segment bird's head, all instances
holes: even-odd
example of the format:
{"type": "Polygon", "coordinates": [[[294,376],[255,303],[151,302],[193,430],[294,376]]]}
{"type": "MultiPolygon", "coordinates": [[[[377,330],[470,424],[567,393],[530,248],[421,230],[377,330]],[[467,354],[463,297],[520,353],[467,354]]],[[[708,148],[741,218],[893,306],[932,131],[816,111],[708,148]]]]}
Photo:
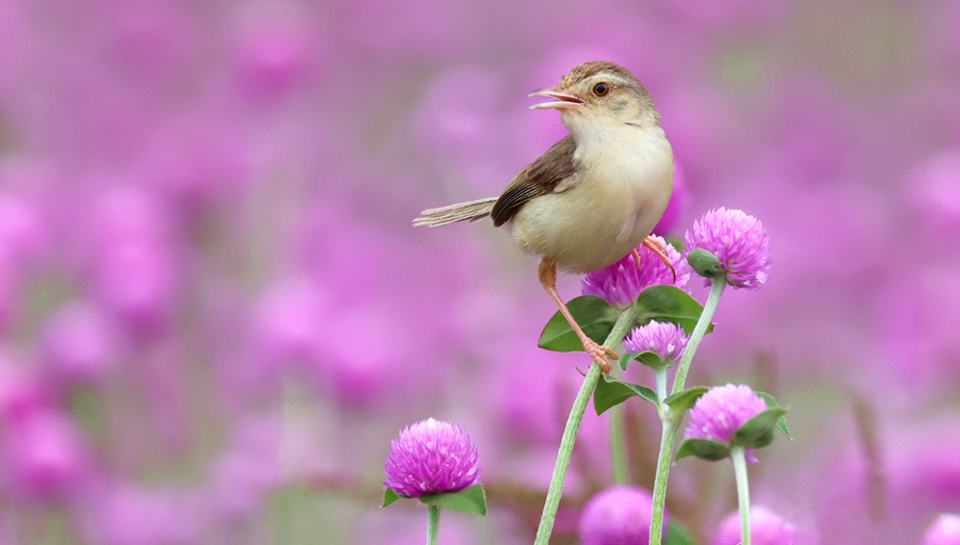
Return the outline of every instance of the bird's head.
{"type": "Polygon", "coordinates": [[[555,87],[536,90],[530,96],[546,97],[552,100],[532,105],[530,109],[555,109],[560,112],[563,123],[573,135],[594,129],[624,125],[648,126],[659,124],[659,115],[648,92],[638,79],[623,67],[608,61],[589,61],[576,66],[565,75],[555,87]]]}

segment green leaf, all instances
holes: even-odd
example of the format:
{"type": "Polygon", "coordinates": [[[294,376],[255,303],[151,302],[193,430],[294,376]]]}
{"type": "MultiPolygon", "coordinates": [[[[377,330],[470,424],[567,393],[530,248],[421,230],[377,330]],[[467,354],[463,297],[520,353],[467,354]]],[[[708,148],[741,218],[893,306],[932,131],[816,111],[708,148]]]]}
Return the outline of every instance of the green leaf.
{"type": "MultiPolygon", "coordinates": [[[[687,335],[691,334],[703,310],[702,305],[688,293],[674,286],[658,285],[646,289],[639,295],[635,303],[637,314],[636,325],[643,325],[654,319],[660,322],[671,322],[683,327],[687,335]]],[[[712,323],[707,332],[712,331],[712,323]]]]}
{"type": "Polygon", "coordinates": [[[481,484],[477,484],[457,492],[431,495],[421,497],[420,501],[426,505],[437,506],[444,508],[462,512],[475,513],[485,516],[487,511],[487,506],[484,488],[481,484]]]}
{"type": "MultiPolygon", "coordinates": [[[[764,392],[758,391],[755,393],[764,400],[769,408],[781,407],[778,401],[771,394],[764,392]]],[[[777,422],[777,429],[788,438],[793,439],[786,421],[785,417],[781,417],[777,422]]]]}
{"type": "MultiPolygon", "coordinates": [[[[593,296],[580,296],[568,301],[567,306],[576,321],[590,338],[601,344],[605,341],[613,326],[622,311],[610,305],[601,298],[593,296]]],[[[572,352],[583,351],[583,346],[579,339],[562,314],[558,311],[550,318],[540,335],[539,346],[548,350],[566,352],[572,352]]]]}
{"type": "Polygon", "coordinates": [[[729,447],[725,444],[717,441],[706,439],[693,438],[685,440],[681,445],[676,456],[677,460],[690,456],[695,456],[702,459],[710,461],[717,461],[725,459],[729,456],[729,447]]]}
{"type": "Polygon", "coordinates": [[[384,508],[401,499],[406,497],[401,495],[391,488],[387,487],[384,491],[383,499],[382,503],[380,507],[384,508]]]}
{"type": "Polygon", "coordinates": [[[664,401],[671,409],[682,412],[690,409],[703,394],[707,392],[709,388],[701,386],[689,388],[675,394],[668,396],[664,401]]]}
{"type": "Polygon", "coordinates": [[[652,403],[656,406],[659,404],[656,393],[651,389],[638,384],[629,383],[604,374],[602,380],[600,380],[594,393],[594,407],[598,415],[634,396],[638,396],[652,403]]]}
{"type": "Polygon", "coordinates": [[[775,428],[779,419],[786,413],[786,409],[779,407],[774,407],[760,413],[755,416],[743,424],[737,431],[733,439],[732,444],[749,448],[760,448],[768,445],[773,441],[775,428]]]}
{"type": "Polygon", "coordinates": [[[666,530],[666,535],[664,541],[663,540],[664,545],[699,545],[695,538],[686,526],[686,525],[675,520],[671,520],[667,525],[666,530]]]}
{"type": "Polygon", "coordinates": [[[636,352],[628,353],[622,356],[620,361],[620,365],[623,370],[626,370],[630,361],[638,361],[642,364],[655,369],[661,368],[664,364],[659,354],[653,351],[645,351],[641,352],[636,352]]]}

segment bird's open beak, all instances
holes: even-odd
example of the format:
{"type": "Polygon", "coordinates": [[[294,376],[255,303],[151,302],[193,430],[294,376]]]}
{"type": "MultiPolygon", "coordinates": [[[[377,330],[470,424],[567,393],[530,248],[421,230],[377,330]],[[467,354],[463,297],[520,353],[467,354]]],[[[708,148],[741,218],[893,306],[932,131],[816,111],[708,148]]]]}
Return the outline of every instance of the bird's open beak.
{"type": "Polygon", "coordinates": [[[583,100],[576,96],[570,94],[559,92],[549,88],[545,88],[534,91],[527,96],[531,97],[540,96],[551,98],[556,100],[531,105],[529,108],[534,110],[543,109],[566,109],[575,108],[583,104],[583,100]]]}

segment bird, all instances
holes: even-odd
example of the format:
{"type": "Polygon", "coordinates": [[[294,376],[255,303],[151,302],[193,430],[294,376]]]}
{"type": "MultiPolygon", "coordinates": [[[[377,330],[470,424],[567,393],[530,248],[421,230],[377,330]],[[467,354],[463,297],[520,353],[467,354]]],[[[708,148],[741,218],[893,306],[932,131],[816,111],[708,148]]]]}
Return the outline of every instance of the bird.
{"type": "Polygon", "coordinates": [[[535,110],[556,110],[569,134],[550,147],[545,153],[521,170],[498,196],[423,210],[413,221],[414,226],[437,227],[459,222],[474,222],[490,218],[494,226],[506,228],[521,251],[540,257],[537,277],[590,356],[606,373],[611,371],[610,359],[619,359],[615,350],[597,343],[584,333],[556,288],[557,269],[577,275],[599,270],[632,253],[640,267],[639,245],[655,253],[673,270],[662,244],[649,236],[667,207],[674,186],[674,160],[672,147],[660,123],[660,115],[648,90],[629,70],[611,61],[590,61],[579,64],[563,75],[556,86],[535,90],[527,96],[548,98],[529,107],[535,110]]]}

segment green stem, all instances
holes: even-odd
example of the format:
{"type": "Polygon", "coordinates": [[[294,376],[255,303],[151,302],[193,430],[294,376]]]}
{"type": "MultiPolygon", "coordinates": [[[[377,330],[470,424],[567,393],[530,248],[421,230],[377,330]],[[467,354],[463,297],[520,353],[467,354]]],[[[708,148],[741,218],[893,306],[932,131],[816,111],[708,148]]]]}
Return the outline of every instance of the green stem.
{"type": "Polygon", "coordinates": [[[675,439],[680,423],[667,419],[662,422],[662,433],[656,468],[654,487],[649,540],[650,545],[661,545],[667,486],[675,439]]]}
{"type": "Polygon", "coordinates": [[[438,534],[440,514],[440,507],[432,505],[429,508],[427,531],[427,545],[438,545],[438,534]]]}
{"type": "MultiPolygon", "coordinates": [[[[574,401],[563,432],[554,468],[535,540],[535,545],[548,545],[553,528],[563,489],[563,485],[572,454],[576,436],[589,400],[602,374],[600,366],[593,362],[574,401]]],[[[603,346],[612,348],[619,344],[635,321],[636,311],[632,306],[621,314],[604,342],[603,346]]]]}
{"type": "MultiPolygon", "coordinates": [[[[649,542],[650,545],[660,545],[662,541],[662,533],[668,478],[673,455],[674,445],[683,414],[674,414],[667,406],[661,406],[660,413],[663,429],[657,462],[654,486],[649,542]]],[[[671,394],[676,394],[683,390],[693,357],[713,318],[726,283],[721,277],[712,280],[710,291],[702,312],[690,336],[676,373],[671,394]]]]}
{"type": "Polygon", "coordinates": [[[750,545],[751,541],[750,508],[750,499],[747,468],[744,447],[732,447],[730,454],[734,469],[738,498],[739,509],[741,525],[741,545],[750,545]]]}
{"type": "Polygon", "coordinates": [[[655,371],[656,389],[658,400],[662,402],[667,396],[667,368],[663,366],[657,368],[655,371]]]}
{"type": "Polygon", "coordinates": [[[613,473],[613,481],[617,484],[627,484],[629,481],[629,473],[626,458],[626,450],[624,434],[623,406],[619,405],[610,409],[610,417],[609,421],[610,429],[610,444],[613,473]]]}
{"type": "Polygon", "coordinates": [[[710,291],[702,312],[689,339],[675,376],[672,394],[676,394],[683,390],[686,378],[693,358],[701,341],[705,334],[710,324],[719,302],[720,297],[726,285],[724,278],[715,278],[712,282],[710,291]]]}

